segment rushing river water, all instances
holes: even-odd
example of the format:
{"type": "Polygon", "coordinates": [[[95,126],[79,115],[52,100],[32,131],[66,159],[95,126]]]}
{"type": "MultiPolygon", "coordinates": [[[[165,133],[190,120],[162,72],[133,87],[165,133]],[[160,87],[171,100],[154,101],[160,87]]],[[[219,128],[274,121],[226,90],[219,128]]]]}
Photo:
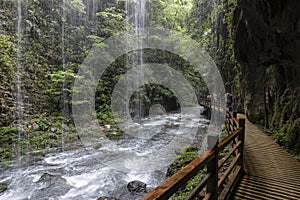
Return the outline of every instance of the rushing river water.
{"type": "Polygon", "coordinates": [[[141,130],[145,137],[139,135],[138,137],[130,136],[122,139],[114,140],[114,145],[103,145],[95,151],[91,151],[87,148],[79,148],[76,150],[63,152],[49,153],[44,156],[31,157],[29,162],[14,166],[8,166],[0,168],[0,182],[8,183],[8,189],[1,195],[0,193],[0,199],[11,200],[40,199],[62,199],[83,200],[96,199],[100,196],[113,196],[122,199],[136,199],[136,197],[129,194],[126,188],[127,183],[131,181],[138,180],[147,184],[148,191],[164,181],[167,167],[176,157],[175,151],[187,145],[198,141],[199,145],[206,133],[206,128],[210,122],[203,117],[183,116],[179,114],[169,114],[143,119],[140,124],[136,123],[130,124],[132,131],[141,130]],[[171,143],[172,153],[165,153],[163,149],[171,143]],[[195,134],[189,134],[191,127],[199,127],[195,134]],[[179,142],[172,143],[175,137],[179,137],[179,142]]]}

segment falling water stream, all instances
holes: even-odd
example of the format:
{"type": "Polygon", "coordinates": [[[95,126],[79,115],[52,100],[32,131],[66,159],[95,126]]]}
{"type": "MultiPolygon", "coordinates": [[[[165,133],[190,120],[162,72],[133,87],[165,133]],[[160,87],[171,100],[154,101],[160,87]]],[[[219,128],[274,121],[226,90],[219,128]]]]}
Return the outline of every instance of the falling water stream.
{"type": "MultiPolygon", "coordinates": [[[[62,2],[62,22],[61,41],[61,47],[62,65],[62,70],[65,71],[66,58],[65,55],[65,31],[66,13],[66,1],[64,0],[62,2]]],[[[62,84],[62,106],[63,104],[62,115],[64,119],[65,118],[66,118],[69,113],[68,108],[68,106],[66,102],[67,101],[66,82],[65,77],[62,84]]],[[[63,118],[62,122],[62,133],[61,142],[62,150],[64,150],[64,120],[63,118]]]]}
{"type": "Polygon", "coordinates": [[[22,39],[22,29],[21,25],[22,21],[22,1],[18,0],[18,5],[17,14],[18,12],[17,21],[17,35],[18,39],[17,48],[17,55],[16,76],[16,110],[15,117],[17,125],[18,131],[18,151],[17,149],[18,161],[19,165],[21,164],[21,160],[20,160],[22,153],[22,134],[23,112],[23,108],[22,87],[22,77],[21,70],[22,72],[21,65],[21,51],[22,45],[21,47],[22,39]]]}
{"type": "MultiPolygon", "coordinates": [[[[131,40],[128,40],[129,44],[127,45],[136,45],[140,51],[136,54],[137,58],[133,58],[132,62],[131,62],[133,67],[136,67],[136,65],[140,65],[140,71],[135,79],[135,85],[144,85],[143,80],[144,82],[144,64],[143,45],[143,41],[145,34],[145,28],[147,23],[146,20],[146,1],[144,0],[138,0],[134,1],[130,0],[126,0],[126,14],[127,22],[129,22],[127,26],[127,33],[132,31],[133,28],[134,30],[134,40],[133,40],[135,44],[130,44],[131,40]]],[[[133,118],[141,118],[143,115],[143,101],[141,96],[137,95],[135,98],[136,103],[134,107],[135,111],[135,117],[133,118]]],[[[128,34],[131,35],[133,34],[128,34]]]]}

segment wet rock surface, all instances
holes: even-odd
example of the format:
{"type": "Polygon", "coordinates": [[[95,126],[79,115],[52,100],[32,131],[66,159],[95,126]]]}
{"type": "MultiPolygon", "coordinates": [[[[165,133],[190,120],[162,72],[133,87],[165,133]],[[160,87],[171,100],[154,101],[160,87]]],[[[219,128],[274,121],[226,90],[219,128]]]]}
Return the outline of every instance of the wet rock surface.
{"type": "MultiPolygon", "coordinates": [[[[155,188],[150,187],[147,187],[147,184],[143,182],[138,180],[134,180],[127,183],[122,182],[121,184],[120,182],[120,186],[113,191],[110,196],[111,196],[117,199],[124,200],[138,200],[142,198],[145,194],[155,188]]],[[[155,174],[160,177],[157,178],[160,179],[166,175],[159,172],[152,172],[155,174]]]]}
{"type": "Polygon", "coordinates": [[[128,191],[132,193],[145,193],[147,192],[146,190],[146,186],[148,186],[144,183],[140,181],[132,181],[128,183],[127,186],[128,191]]]}
{"type": "Polygon", "coordinates": [[[59,175],[57,175],[51,174],[46,172],[46,173],[43,174],[37,182],[38,187],[34,191],[32,196],[33,198],[43,196],[50,196],[55,199],[69,191],[72,187],[68,185],[66,180],[59,175]]]}
{"type": "Polygon", "coordinates": [[[118,198],[110,197],[99,197],[98,200],[120,200],[118,198]]]}

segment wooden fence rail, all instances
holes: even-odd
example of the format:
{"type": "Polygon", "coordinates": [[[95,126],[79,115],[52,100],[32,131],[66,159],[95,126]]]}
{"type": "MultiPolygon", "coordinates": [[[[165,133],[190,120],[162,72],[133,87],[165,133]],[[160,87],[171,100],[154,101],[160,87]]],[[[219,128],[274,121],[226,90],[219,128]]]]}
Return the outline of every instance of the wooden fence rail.
{"type": "Polygon", "coordinates": [[[225,121],[226,125],[227,131],[229,134],[233,133],[233,130],[234,132],[237,128],[239,124],[238,120],[237,119],[237,112],[231,112],[227,111],[226,114],[226,123],[225,121]]]}
{"type": "Polygon", "coordinates": [[[195,199],[204,188],[206,188],[205,196],[204,199],[226,199],[230,193],[233,186],[243,172],[243,153],[245,129],[245,119],[240,119],[237,123],[236,115],[231,112],[226,114],[226,124],[230,134],[226,138],[219,142],[210,150],[205,153],[202,157],[198,157],[153,190],[146,194],[141,200],[167,200],[175,193],[179,191],[180,189],[185,187],[189,180],[195,177],[199,172],[203,172],[206,167],[206,176],[201,181],[186,198],[186,200],[195,199]],[[228,147],[226,151],[223,150],[228,147]]]}

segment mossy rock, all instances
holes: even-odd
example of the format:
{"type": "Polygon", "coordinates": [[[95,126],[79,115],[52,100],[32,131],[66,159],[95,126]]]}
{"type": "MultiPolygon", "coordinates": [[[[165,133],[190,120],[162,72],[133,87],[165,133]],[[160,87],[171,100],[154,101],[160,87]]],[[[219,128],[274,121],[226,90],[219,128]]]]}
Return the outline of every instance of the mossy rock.
{"type": "Polygon", "coordinates": [[[3,135],[3,136],[7,136],[7,134],[13,135],[18,133],[18,128],[14,127],[9,127],[11,126],[7,127],[1,127],[0,130],[0,136],[3,135]]]}
{"type": "Polygon", "coordinates": [[[185,166],[193,160],[199,156],[198,153],[198,148],[189,146],[181,150],[181,154],[180,155],[176,157],[175,161],[168,167],[167,172],[167,177],[170,177],[185,166]]]}
{"type": "Polygon", "coordinates": [[[123,131],[119,130],[110,130],[108,131],[103,131],[105,132],[105,136],[109,138],[110,139],[121,139],[126,137],[126,136],[123,131]]]}
{"type": "Polygon", "coordinates": [[[164,124],[164,128],[177,128],[181,125],[178,124],[174,124],[173,122],[167,122],[164,124]]]}
{"type": "Polygon", "coordinates": [[[6,183],[0,183],[0,194],[4,192],[8,189],[8,184],[6,183]]]}
{"type": "MultiPolygon", "coordinates": [[[[170,177],[181,169],[197,157],[199,156],[198,154],[199,148],[191,146],[189,146],[180,150],[181,153],[176,159],[169,167],[167,171],[167,177],[170,177]]],[[[192,179],[187,182],[186,186],[182,188],[178,191],[172,196],[172,199],[177,200],[182,200],[186,198],[188,194],[192,191],[195,186],[198,185],[206,174],[206,169],[203,170],[203,171],[199,173],[192,179]]],[[[201,192],[196,199],[203,199],[204,195],[201,192]]]]}
{"type": "Polygon", "coordinates": [[[47,154],[42,150],[35,150],[37,151],[33,151],[32,150],[31,155],[36,156],[43,156],[43,157],[47,154]]]}
{"type": "Polygon", "coordinates": [[[95,143],[94,145],[93,143],[93,148],[96,149],[98,149],[102,147],[102,144],[100,143],[95,143]]]}
{"type": "Polygon", "coordinates": [[[112,197],[99,197],[98,200],[120,200],[120,199],[112,197]]]}

